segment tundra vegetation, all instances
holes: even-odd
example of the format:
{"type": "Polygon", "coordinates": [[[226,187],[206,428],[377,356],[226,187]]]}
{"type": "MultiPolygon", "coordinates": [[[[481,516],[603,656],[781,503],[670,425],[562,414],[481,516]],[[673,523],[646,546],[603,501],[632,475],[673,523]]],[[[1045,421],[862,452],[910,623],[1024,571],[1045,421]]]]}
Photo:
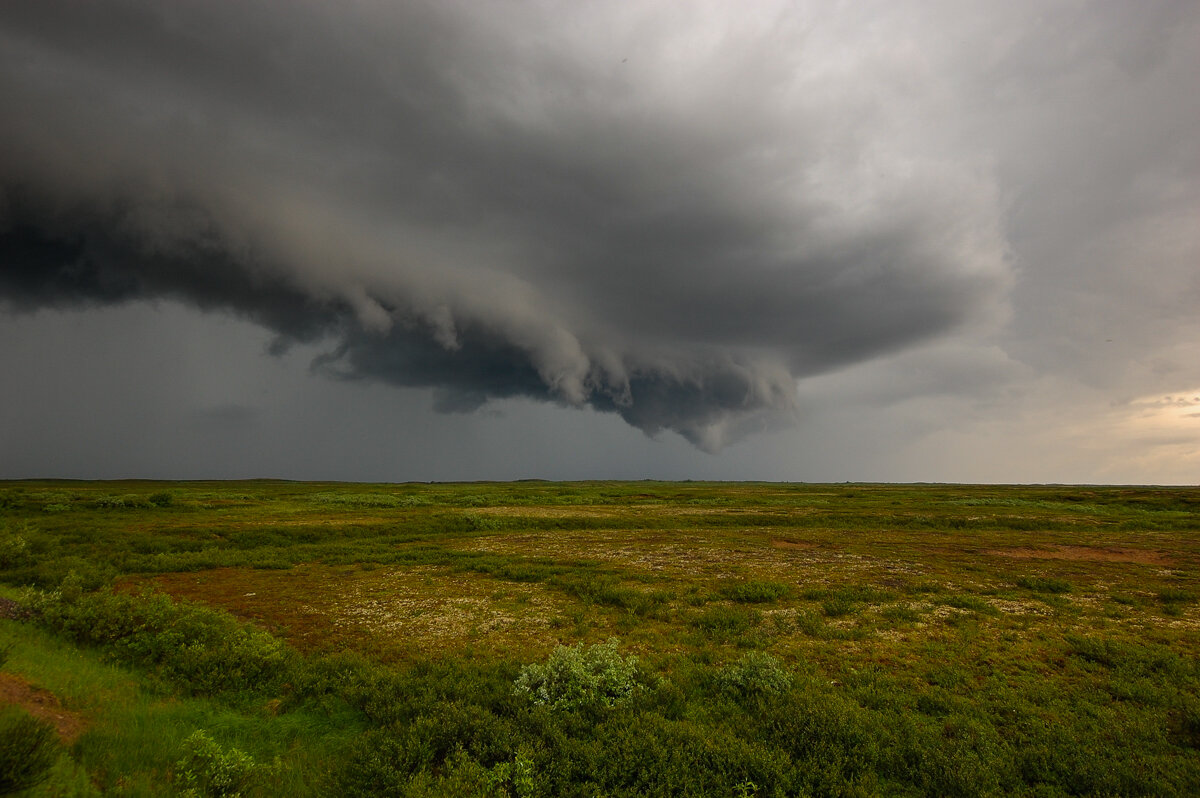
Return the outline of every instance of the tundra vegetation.
{"type": "Polygon", "coordinates": [[[676,483],[326,484],[258,482],[7,482],[0,492],[0,786],[35,796],[656,796],[1190,796],[1200,792],[1200,491],[1193,488],[935,486],[676,483]]]}

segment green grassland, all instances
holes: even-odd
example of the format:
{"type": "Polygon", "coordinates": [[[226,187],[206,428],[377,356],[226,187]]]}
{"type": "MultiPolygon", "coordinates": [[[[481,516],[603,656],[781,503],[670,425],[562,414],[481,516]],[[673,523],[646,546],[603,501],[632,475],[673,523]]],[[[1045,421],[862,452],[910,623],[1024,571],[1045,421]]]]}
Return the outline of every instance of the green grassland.
{"type": "Polygon", "coordinates": [[[1200,489],[1186,488],[937,486],[666,483],[327,484],[278,482],[54,482],[0,482],[0,682],[11,705],[0,713],[0,772],[31,713],[75,724],[52,749],[53,767],[29,795],[634,796],[1187,796],[1200,794],[1200,489]]]}

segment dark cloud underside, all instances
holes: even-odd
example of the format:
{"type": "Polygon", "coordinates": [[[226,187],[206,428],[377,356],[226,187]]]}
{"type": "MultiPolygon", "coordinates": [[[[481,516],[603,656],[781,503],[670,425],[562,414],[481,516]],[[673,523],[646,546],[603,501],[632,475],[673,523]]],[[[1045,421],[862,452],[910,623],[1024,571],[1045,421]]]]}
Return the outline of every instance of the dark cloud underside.
{"type": "Polygon", "coordinates": [[[466,412],[493,398],[519,396],[614,412],[643,431],[674,430],[707,450],[795,411],[797,378],[904,349],[998,312],[1010,284],[997,193],[978,158],[950,131],[940,138],[911,136],[912,120],[937,111],[938,94],[905,87],[903,68],[864,49],[857,71],[840,71],[804,44],[820,13],[760,7],[742,21],[714,28],[658,10],[617,12],[600,33],[585,9],[506,6],[489,17],[471,3],[80,3],[39,0],[0,7],[0,190],[0,297],[9,309],[82,306],[169,298],[250,318],[288,341],[326,341],[329,353],[316,363],[322,373],[436,388],[439,408],[466,412]]]}

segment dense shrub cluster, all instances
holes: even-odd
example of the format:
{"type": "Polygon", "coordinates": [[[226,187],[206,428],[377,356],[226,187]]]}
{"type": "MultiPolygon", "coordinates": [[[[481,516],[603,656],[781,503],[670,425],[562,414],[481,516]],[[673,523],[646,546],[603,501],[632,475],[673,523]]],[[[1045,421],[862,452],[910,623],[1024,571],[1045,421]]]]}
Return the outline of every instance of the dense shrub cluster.
{"type": "Polygon", "coordinates": [[[130,594],[104,590],[85,592],[80,578],[72,571],[57,591],[39,594],[32,603],[45,624],[76,641],[105,647],[125,662],[154,666],[158,673],[200,695],[268,690],[281,684],[294,667],[296,656],[283,642],[265,632],[239,622],[229,614],[155,593],[130,594]]]}
{"type": "Polygon", "coordinates": [[[617,650],[617,639],[611,639],[606,643],[593,645],[585,649],[581,643],[571,647],[557,646],[545,664],[529,664],[522,669],[515,683],[515,690],[518,694],[527,695],[534,704],[544,705],[554,709],[592,709],[600,707],[611,707],[628,702],[639,687],[636,656],[622,657],[617,650]]]}

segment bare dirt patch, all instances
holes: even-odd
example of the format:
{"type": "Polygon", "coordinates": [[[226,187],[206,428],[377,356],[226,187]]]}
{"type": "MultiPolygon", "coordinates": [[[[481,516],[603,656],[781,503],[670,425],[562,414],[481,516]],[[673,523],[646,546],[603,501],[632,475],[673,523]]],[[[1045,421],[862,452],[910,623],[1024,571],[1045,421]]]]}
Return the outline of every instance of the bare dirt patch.
{"type": "Polygon", "coordinates": [[[35,687],[18,675],[0,671],[0,704],[20,706],[33,716],[48,722],[54,727],[61,741],[68,746],[77,739],[86,727],[86,723],[81,716],[62,707],[56,696],[46,690],[35,687]]]}
{"type": "Polygon", "coordinates": [[[774,539],[770,542],[772,547],[791,550],[811,550],[817,547],[817,544],[809,542],[787,540],[781,539],[774,539]]]}
{"type": "Polygon", "coordinates": [[[1107,548],[1070,545],[1052,545],[1043,547],[1018,547],[988,550],[986,554],[1017,559],[1044,559],[1103,562],[1120,562],[1156,565],[1170,565],[1176,563],[1174,558],[1162,552],[1152,550],[1125,548],[1107,548]]]}

